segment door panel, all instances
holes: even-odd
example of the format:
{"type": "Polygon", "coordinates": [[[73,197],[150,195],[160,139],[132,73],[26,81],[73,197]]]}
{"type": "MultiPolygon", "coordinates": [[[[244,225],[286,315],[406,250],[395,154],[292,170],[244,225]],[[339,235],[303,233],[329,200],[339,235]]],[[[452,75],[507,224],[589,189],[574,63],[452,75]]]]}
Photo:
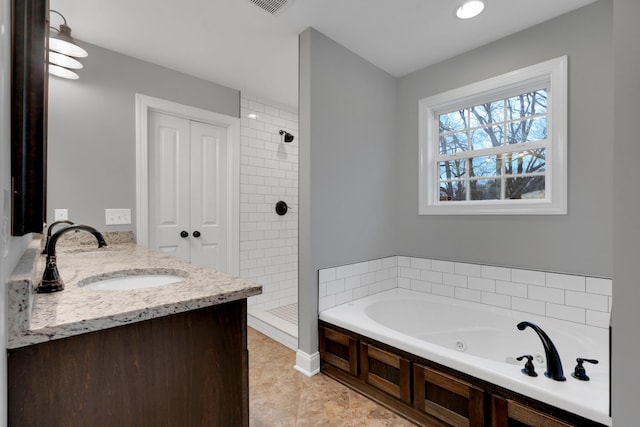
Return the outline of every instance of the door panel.
{"type": "Polygon", "coordinates": [[[180,237],[180,231],[189,230],[189,143],[189,121],[161,113],[153,112],[149,117],[149,169],[150,173],[149,190],[150,246],[180,258],[189,260],[190,256],[189,240],[180,237]]]}
{"type": "Polygon", "coordinates": [[[209,266],[222,271],[227,271],[227,244],[226,240],[227,218],[226,204],[227,194],[227,168],[226,164],[227,156],[227,132],[225,128],[197,122],[191,122],[191,195],[191,228],[200,232],[201,236],[192,240],[192,261],[209,266]]]}
{"type": "Polygon", "coordinates": [[[203,123],[152,111],[149,116],[149,217],[150,221],[149,240],[151,247],[181,258],[222,271],[228,271],[227,243],[227,128],[203,123]],[[181,231],[187,231],[187,237],[181,237],[181,231]]]}

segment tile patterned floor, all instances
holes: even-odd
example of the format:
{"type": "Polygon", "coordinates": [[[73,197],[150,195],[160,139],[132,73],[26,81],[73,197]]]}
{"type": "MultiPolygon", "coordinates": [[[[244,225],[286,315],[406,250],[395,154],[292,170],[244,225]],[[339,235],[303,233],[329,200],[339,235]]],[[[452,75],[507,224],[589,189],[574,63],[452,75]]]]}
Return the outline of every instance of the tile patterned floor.
{"type": "Polygon", "coordinates": [[[409,427],[413,424],[322,374],[309,378],[294,370],[295,355],[293,351],[249,327],[248,334],[249,357],[250,427],[308,427],[317,426],[340,427],[409,427]]]}
{"type": "Polygon", "coordinates": [[[298,325],[298,304],[296,303],[287,305],[268,310],[268,312],[281,319],[294,325],[298,325]]]}

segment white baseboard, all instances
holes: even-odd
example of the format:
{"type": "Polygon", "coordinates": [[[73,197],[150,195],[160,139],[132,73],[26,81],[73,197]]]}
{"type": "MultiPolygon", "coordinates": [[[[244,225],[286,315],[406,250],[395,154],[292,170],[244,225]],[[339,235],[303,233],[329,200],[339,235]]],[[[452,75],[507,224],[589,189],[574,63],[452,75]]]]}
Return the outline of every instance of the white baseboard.
{"type": "Polygon", "coordinates": [[[296,353],[296,364],[294,367],[294,369],[300,372],[309,377],[316,375],[320,372],[320,356],[319,352],[310,355],[298,349],[296,353]]]}

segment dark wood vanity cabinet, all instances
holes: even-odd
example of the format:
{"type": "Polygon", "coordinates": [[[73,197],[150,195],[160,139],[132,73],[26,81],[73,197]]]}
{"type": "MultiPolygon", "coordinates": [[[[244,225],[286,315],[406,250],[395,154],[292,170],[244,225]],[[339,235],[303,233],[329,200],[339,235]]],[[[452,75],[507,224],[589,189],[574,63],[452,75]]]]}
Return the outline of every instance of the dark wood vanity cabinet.
{"type": "Polygon", "coordinates": [[[246,299],[205,308],[14,349],[8,350],[8,426],[93,426],[143,427],[178,426],[248,426],[248,365],[246,313],[246,299]]]}
{"type": "Polygon", "coordinates": [[[442,427],[590,427],[603,427],[602,425],[459,372],[333,325],[320,321],[319,337],[320,341],[321,371],[419,425],[442,427]]]}

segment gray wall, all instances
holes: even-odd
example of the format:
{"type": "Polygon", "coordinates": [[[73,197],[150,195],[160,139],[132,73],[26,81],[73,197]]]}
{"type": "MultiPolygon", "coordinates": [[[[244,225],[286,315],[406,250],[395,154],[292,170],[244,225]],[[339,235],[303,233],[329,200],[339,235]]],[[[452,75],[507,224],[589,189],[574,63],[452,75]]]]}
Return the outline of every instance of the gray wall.
{"type": "Polygon", "coordinates": [[[640,88],[638,81],[640,74],[640,29],[637,20],[640,15],[640,3],[636,0],[614,0],[615,114],[615,140],[613,148],[615,165],[614,175],[614,210],[613,284],[613,376],[613,420],[615,426],[638,426],[638,396],[640,392],[640,370],[637,365],[640,352],[638,333],[640,298],[640,283],[638,271],[640,248],[640,228],[637,223],[640,216],[640,170],[637,163],[640,158],[640,137],[638,131],[640,88]]]}
{"type": "Polygon", "coordinates": [[[612,144],[613,126],[612,1],[604,0],[500,40],[407,76],[398,81],[398,136],[395,147],[398,155],[396,190],[397,217],[394,222],[397,232],[395,253],[404,255],[610,277],[612,273],[612,144]],[[417,105],[419,99],[563,55],[569,56],[568,201],[568,216],[418,216],[418,167],[417,154],[418,128],[417,105]]]}
{"type": "Polygon", "coordinates": [[[239,118],[240,100],[239,91],[164,68],[90,44],[83,44],[90,55],[82,60],[84,67],[79,73],[80,80],[67,80],[55,77],[49,78],[49,153],[48,222],[53,222],[55,208],[69,208],[69,218],[80,223],[90,224],[106,231],[132,230],[135,226],[135,94],[139,93],[180,103],[239,118]],[[132,208],[132,224],[125,226],[105,226],[104,208],[132,208]]]}
{"type": "Polygon", "coordinates": [[[393,236],[394,211],[392,206],[395,129],[395,79],[315,30],[309,28],[300,37],[299,109],[300,113],[299,240],[299,281],[300,321],[299,348],[311,354],[317,349],[317,269],[387,256],[393,236]]]}

